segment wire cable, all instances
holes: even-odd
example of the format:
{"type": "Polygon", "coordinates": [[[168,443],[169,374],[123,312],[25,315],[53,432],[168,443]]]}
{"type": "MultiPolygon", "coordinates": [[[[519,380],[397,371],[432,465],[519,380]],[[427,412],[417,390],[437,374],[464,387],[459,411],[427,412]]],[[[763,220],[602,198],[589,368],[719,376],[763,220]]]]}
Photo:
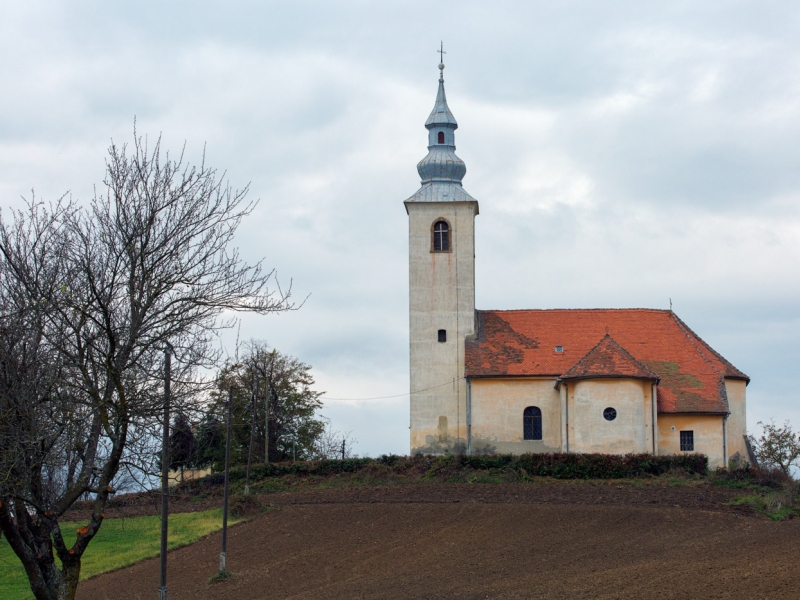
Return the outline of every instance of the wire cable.
{"type": "MultiPolygon", "coordinates": [[[[413,394],[419,393],[447,386],[453,385],[453,380],[448,381],[448,382],[435,386],[402,394],[393,395],[377,397],[355,398],[338,398],[322,397],[321,400],[350,401],[371,400],[384,399],[388,399],[409,396],[413,394]]],[[[464,377],[459,377],[458,380],[466,379],[464,377]]]]}

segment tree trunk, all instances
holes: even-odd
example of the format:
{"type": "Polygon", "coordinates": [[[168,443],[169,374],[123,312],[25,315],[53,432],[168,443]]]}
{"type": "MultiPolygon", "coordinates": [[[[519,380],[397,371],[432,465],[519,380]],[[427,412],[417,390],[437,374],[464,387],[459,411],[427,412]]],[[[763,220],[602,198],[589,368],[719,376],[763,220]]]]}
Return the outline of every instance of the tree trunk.
{"type": "Polygon", "coordinates": [[[75,561],[71,561],[63,565],[61,573],[61,580],[58,589],[57,596],[58,600],[74,600],[76,593],[80,575],[81,565],[80,559],[76,559],[75,561]]]}
{"type": "Polygon", "coordinates": [[[268,424],[268,450],[270,462],[277,462],[281,459],[278,452],[277,439],[277,423],[278,397],[272,377],[272,373],[266,377],[266,381],[269,388],[270,400],[268,424]]]}
{"type": "Polygon", "coordinates": [[[73,558],[65,563],[62,560],[62,569],[57,568],[53,554],[52,541],[29,530],[29,539],[35,540],[35,551],[24,543],[21,535],[13,535],[11,540],[6,536],[15,552],[22,563],[29,580],[31,590],[37,600],[74,600],[78,585],[81,567],[81,558],[73,558]]]}
{"type": "Polygon", "coordinates": [[[277,420],[274,415],[270,415],[268,422],[268,433],[269,445],[268,449],[270,462],[278,462],[280,459],[277,443],[277,420]]]}

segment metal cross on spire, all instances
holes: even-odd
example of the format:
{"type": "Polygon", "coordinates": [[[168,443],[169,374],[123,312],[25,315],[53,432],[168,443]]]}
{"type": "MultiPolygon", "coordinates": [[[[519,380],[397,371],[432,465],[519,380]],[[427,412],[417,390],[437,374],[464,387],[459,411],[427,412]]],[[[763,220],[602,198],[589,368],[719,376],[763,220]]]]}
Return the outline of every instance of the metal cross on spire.
{"type": "Polygon", "coordinates": [[[443,55],[447,53],[443,49],[443,41],[440,41],[440,49],[441,50],[437,51],[440,55],[440,62],[439,66],[440,74],[440,80],[443,80],[443,71],[444,67],[443,60],[443,55]]]}

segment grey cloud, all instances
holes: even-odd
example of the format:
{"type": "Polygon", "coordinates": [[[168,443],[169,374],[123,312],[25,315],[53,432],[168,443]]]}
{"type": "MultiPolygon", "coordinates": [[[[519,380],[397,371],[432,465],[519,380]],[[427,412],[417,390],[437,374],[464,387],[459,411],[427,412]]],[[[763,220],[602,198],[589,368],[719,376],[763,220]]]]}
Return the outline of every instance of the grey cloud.
{"type": "MultiPolygon", "coordinates": [[[[667,306],[671,296],[680,316],[751,377],[749,425],[772,416],[800,421],[800,412],[790,392],[798,363],[800,242],[800,108],[798,20],[800,10],[784,3],[476,2],[269,2],[137,4],[79,3],[6,3],[0,29],[0,190],[6,208],[33,187],[47,199],[69,190],[85,201],[102,178],[106,145],[130,140],[134,114],[140,131],[151,138],[163,132],[165,146],[176,153],[186,140],[188,159],[199,160],[205,142],[208,163],[226,170],[234,187],[251,184],[251,196],[262,200],[237,239],[244,256],[278,269],[282,284],[292,278],[297,298],[312,294],[300,312],[275,317],[243,319],[242,336],[260,338],[312,364],[330,398],[366,398],[407,392],[407,218],[401,202],[419,186],[415,163],[426,154],[424,122],[435,98],[438,41],[445,39],[447,95],[459,123],[457,150],[468,166],[465,188],[482,203],[477,223],[477,303],[480,309],[568,306],[667,306]]],[[[338,429],[354,432],[361,453],[407,452],[408,403],[402,398],[328,403],[326,411],[338,429]]]]}

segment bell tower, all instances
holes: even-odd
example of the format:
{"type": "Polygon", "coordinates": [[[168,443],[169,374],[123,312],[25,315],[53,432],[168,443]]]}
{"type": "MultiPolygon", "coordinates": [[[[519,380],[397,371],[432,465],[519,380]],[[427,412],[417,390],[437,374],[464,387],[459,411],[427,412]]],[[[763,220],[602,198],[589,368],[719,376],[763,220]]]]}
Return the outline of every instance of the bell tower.
{"type": "Polygon", "coordinates": [[[478,202],[463,189],[462,180],[466,172],[465,164],[455,153],[455,130],[459,127],[446,101],[443,76],[444,64],[441,60],[438,90],[434,107],[425,124],[428,134],[428,154],[416,166],[422,181],[420,189],[405,202],[409,223],[410,376],[410,453],[456,453],[466,451],[466,384],[464,377],[465,338],[475,332],[474,219],[478,212],[478,202]]]}

